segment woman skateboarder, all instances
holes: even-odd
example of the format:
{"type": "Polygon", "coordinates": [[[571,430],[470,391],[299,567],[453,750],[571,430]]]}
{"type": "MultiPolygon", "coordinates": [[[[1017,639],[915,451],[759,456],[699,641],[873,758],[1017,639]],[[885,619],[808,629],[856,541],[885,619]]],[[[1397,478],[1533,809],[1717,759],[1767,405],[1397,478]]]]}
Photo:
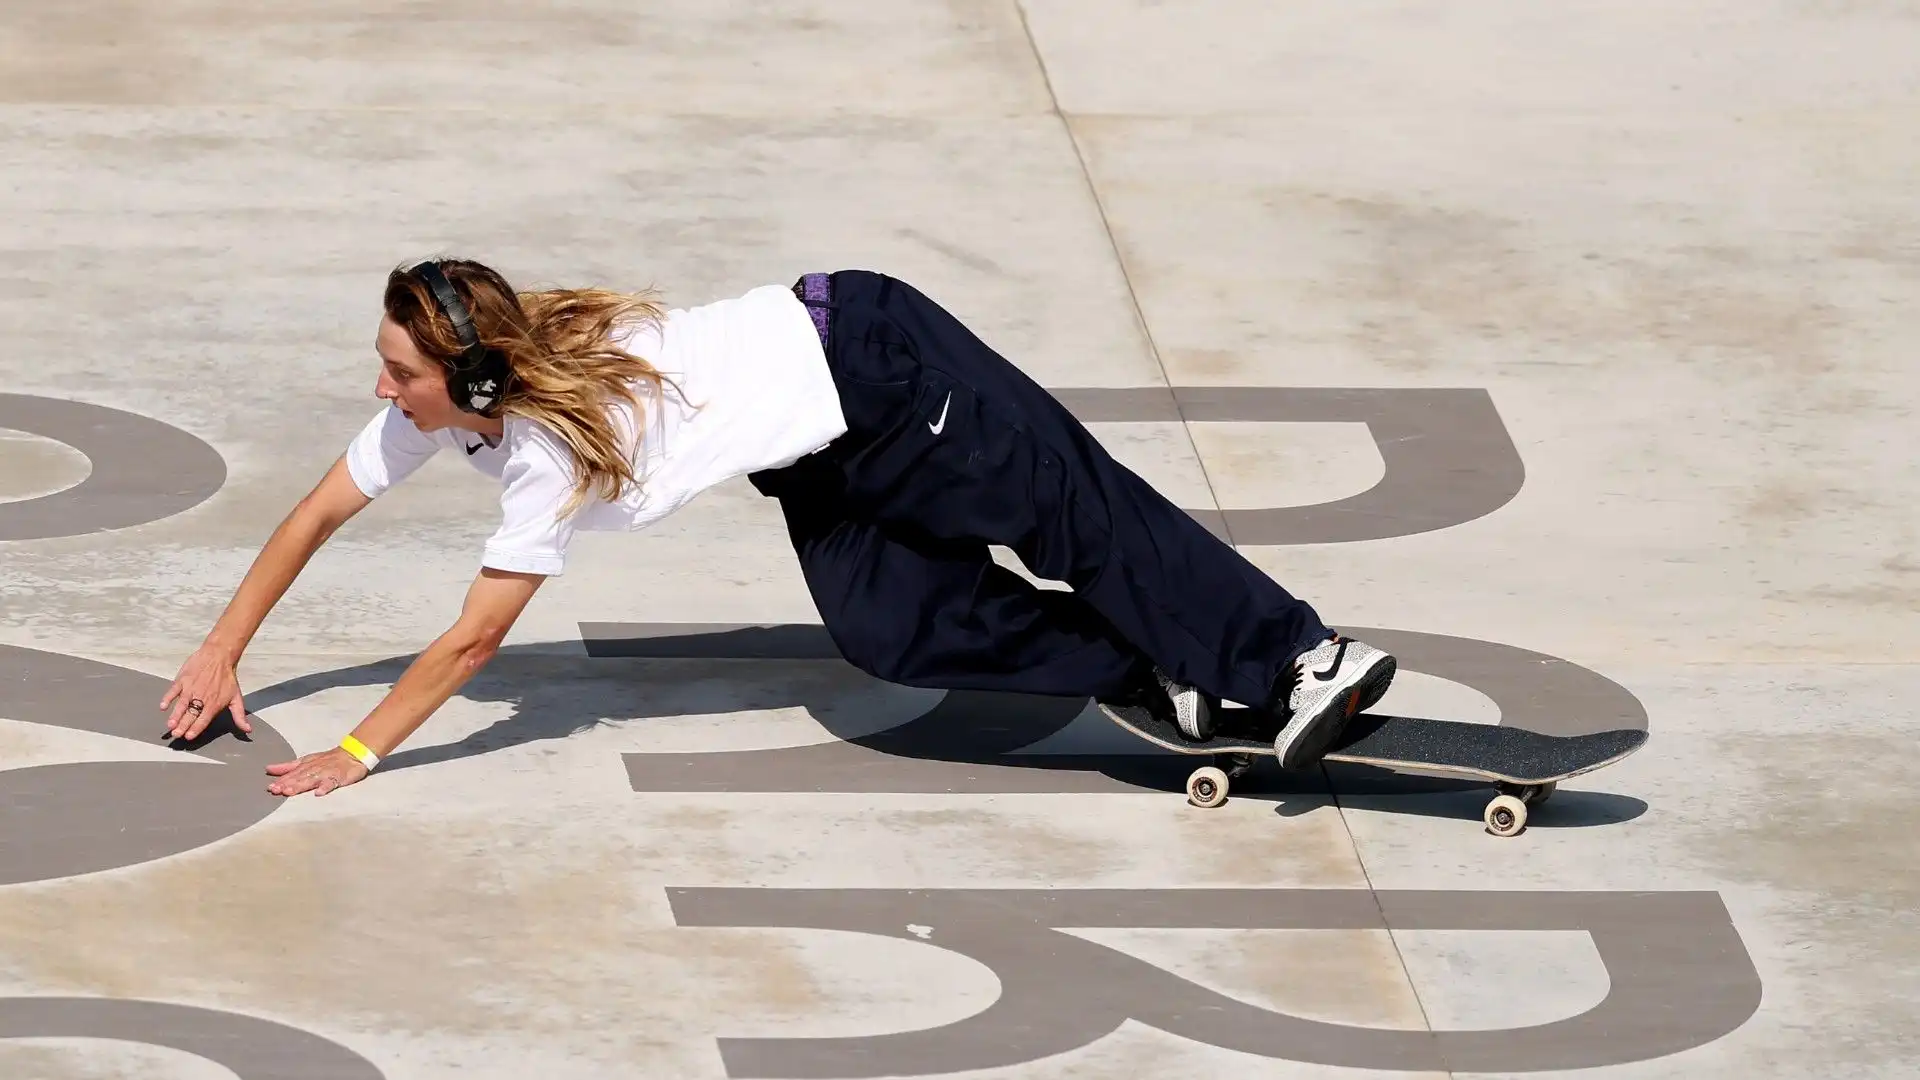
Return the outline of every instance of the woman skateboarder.
{"type": "Polygon", "coordinates": [[[1117,461],[1051,396],[915,287],[860,269],[814,275],[687,310],[666,310],[644,298],[593,289],[517,293],[497,272],[475,262],[448,259],[394,270],[385,289],[375,396],[387,402],[269,538],[226,610],[163,697],[170,735],[193,740],[225,707],[248,730],[235,667],[250,638],[313,553],[350,517],[445,448],[501,483],[501,514],[456,622],[416,657],[385,698],[334,748],[270,767],[274,794],[322,793],[361,780],[491,657],[544,578],[561,574],[576,530],[640,530],[714,485],[744,475],[762,494],[778,500],[808,588],[830,636],[849,663],[880,679],[918,687],[1082,696],[1151,708],[1196,741],[1208,737],[1221,698],[1263,710],[1284,767],[1314,763],[1352,715],[1383,696],[1396,670],[1392,656],[1331,632],[1314,612],[1117,461]],[[1009,547],[1036,576],[1068,583],[1072,592],[1040,589],[991,560],[989,544],[1009,547]]]}

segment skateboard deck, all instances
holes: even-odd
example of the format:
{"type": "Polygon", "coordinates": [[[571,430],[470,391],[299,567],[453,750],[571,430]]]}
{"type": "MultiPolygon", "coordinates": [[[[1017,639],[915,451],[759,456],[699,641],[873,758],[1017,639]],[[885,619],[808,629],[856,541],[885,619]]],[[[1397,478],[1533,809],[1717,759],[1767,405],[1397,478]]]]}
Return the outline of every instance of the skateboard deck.
{"type": "MultiPolygon", "coordinates": [[[[1526,826],[1527,807],[1545,802],[1559,782],[1612,764],[1637,751],[1649,738],[1646,730],[1622,729],[1570,736],[1552,736],[1517,728],[1440,719],[1361,713],[1353,718],[1322,760],[1392,768],[1411,768],[1492,783],[1499,792],[1483,814],[1490,832],[1503,836],[1515,835],[1526,826]]],[[[1223,709],[1215,736],[1203,742],[1188,741],[1171,721],[1155,718],[1144,707],[1099,705],[1116,724],[1151,743],[1179,753],[1214,756],[1221,765],[1196,769],[1187,782],[1188,797],[1196,805],[1207,807],[1223,804],[1231,779],[1245,772],[1257,757],[1276,757],[1270,738],[1235,730],[1235,721],[1253,714],[1243,709],[1223,709]]]]}

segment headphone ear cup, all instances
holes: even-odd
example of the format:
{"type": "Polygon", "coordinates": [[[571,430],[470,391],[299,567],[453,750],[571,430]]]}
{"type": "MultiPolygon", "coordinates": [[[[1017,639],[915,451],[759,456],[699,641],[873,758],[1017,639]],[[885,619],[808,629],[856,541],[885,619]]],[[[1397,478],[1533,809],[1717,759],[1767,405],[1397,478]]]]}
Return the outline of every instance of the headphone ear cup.
{"type": "Polygon", "coordinates": [[[465,411],[488,416],[503,400],[507,371],[506,356],[497,350],[487,350],[480,363],[473,368],[459,371],[448,379],[448,389],[457,406],[465,411]]]}

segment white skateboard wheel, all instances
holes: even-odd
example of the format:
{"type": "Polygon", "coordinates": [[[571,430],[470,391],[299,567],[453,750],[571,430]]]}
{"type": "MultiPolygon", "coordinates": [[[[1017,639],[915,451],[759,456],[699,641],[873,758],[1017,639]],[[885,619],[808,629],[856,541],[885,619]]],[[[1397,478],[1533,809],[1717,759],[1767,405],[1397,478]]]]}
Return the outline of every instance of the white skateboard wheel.
{"type": "Polygon", "coordinates": [[[1197,807],[1208,808],[1216,807],[1225,802],[1229,787],[1227,774],[1217,767],[1205,766],[1194,771],[1189,777],[1186,785],[1189,802],[1197,807]]]}
{"type": "Polygon", "coordinates": [[[1510,837],[1519,833],[1525,828],[1528,813],[1526,802],[1512,795],[1502,794],[1491,800],[1482,815],[1489,832],[1502,837],[1510,837]]]}

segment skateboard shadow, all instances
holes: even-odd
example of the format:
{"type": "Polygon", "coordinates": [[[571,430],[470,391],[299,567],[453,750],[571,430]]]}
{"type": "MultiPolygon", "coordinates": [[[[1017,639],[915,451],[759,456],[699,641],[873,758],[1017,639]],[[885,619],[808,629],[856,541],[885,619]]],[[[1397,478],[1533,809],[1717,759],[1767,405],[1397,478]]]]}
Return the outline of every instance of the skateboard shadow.
{"type": "MultiPolygon", "coordinates": [[[[806,711],[831,740],[761,749],[667,753],[640,749],[622,754],[635,791],[986,793],[1157,791],[1184,798],[1186,777],[1208,758],[1160,750],[1102,719],[1087,726],[1093,740],[1056,739],[1089,708],[1086,699],[967,690],[949,691],[921,715],[875,731],[871,712],[847,707],[849,698],[877,682],[842,662],[823,666],[822,657],[626,658],[583,656],[576,641],[506,646],[455,697],[508,709],[503,717],[449,741],[432,743],[432,724],[381,763],[382,772],[456,761],[611,726],[644,731],[647,723],[711,715],[719,728],[729,714],[795,708],[806,711]]],[[[1282,816],[1299,816],[1353,798],[1387,798],[1383,810],[1476,819],[1491,789],[1488,785],[1341,764],[1289,772],[1262,758],[1230,788],[1234,800],[1271,801],[1282,816]],[[1457,799],[1399,799],[1401,795],[1457,794],[1457,799]]],[[[414,657],[407,655],[299,676],[245,693],[255,714],[336,689],[392,685],[414,657]]],[[[1533,820],[1544,827],[1618,822],[1645,811],[1636,800],[1561,790],[1533,820]]],[[[331,723],[341,731],[351,727],[364,713],[346,710],[331,723]]],[[[372,707],[362,694],[354,709],[372,707]]]]}

